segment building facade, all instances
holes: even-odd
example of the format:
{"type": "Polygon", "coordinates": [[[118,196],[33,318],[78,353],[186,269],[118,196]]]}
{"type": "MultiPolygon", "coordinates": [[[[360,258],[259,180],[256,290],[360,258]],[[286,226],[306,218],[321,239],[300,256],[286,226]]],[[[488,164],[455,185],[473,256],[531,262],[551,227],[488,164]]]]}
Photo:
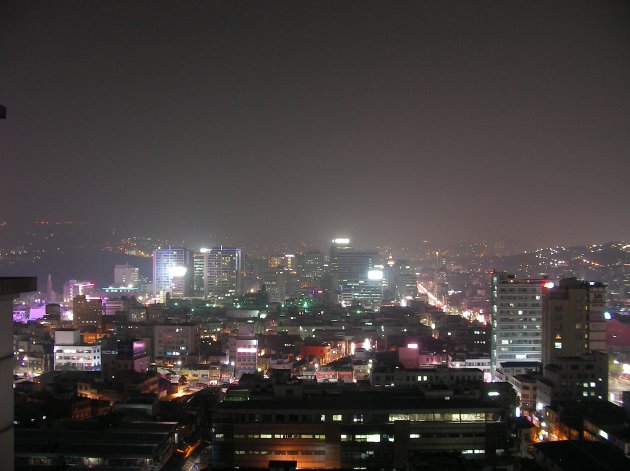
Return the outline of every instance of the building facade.
{"type": "Polygon", "coordinates": [[[489,459],[508,450],[509,444],[507,420],[510,413],[507,407],[489,401],[477,400],[436,400],[416,396],[394,397],[387,393],[355,392],[351,394],[341,394],[332,399],[321,395],[304,398],[289,397],[295,393],[290,385],[284,390],[285,397],[237,402],[226,401],[220,404],[214,417],[213,468],[266,468],[270,460],[295,461],[298,468],[337,469],[406,469],[415,455],[452,454],[473,460],[489,459]]]}
{"type": "Polygon", "coordinates": [[[163,357],[168,357],[175,362],[180,361],[185,365],[188,355],[195,355],[199,353],[200,343],[200,326],[197,324],[159,324],[153,326],[154,332],[153,338],[154,358],[163,357]]]}
{"type": "Polygon", "coordinates": [[[54,359],[54,370],[61,370],[101,371],[101,344],[86,345],[82,341],[79,329],[59,329],[55,330],[54,359]]]}
{"type": "Polygon", "coordinates": [[[606,352],[606,327],[604,314],[606,303],[606,286],[598,282],[592,282],[571,278],[561,280],[557,286],[544,290],[543,303],[543,346],[542,359],[544,365],[556,363],[559,358],[580,356],[593,351],[606,352]]]}
{"type": "Polygon", "coordinates": [[[210,249],[202,249],[200,252],[195,254],[194,261],[195,285],[196,291],[204,297],[222,301],[233,299],[241,293],[242,289],[242,281],[241,277],[242,263],[241,249],[232,247],[226,247],[221,246],[210,249]]]}
{"type": "Polygon", "coordinates": [[[186,249],[181,247],[167,246],[169,247],[156,249],[153,253],[153,296],[163,298],[168,293],[172,297],[183,297],[189,295],[190,273],[190,252],[186,249]]]}
{"type": "Polygon", "coordinates": [[[122,286],[136,288],[138,287],[139,275],[139,268],[125,264],[123,265],[116,265],[114,268],[114,286],[122,286]]]}
{"type": "Polygon", "coordinates": [[[491,348],[491,364],[493,376],[502,362],[527,361],[541,361],[542,353],[542,293],[543,287],[547,280],[541,279],[518,279],[514,275],[494,272],[492,276],[491,348]]]}
{"type": "Polygon", "coordinates": [[[383,293],[383,268],[377,269],[380,264],[381,258],[377,251],[361,251],[353,249],[348,239],[337,238],[332,241],[329,260],[330,270],[330,289],[333,297],[333,301],[342,303],[342,305],[349,305],[355,302],[371,305],[377,305],[382,301],[383,293]]]}
{"type": "Polygon", "coordinates": [[[73,303],[73,328],[90,327],[100,327],[102,323],[103,306],[101,298],[92,299],[88,299],[83,295],[74,296],[73,303]]]}

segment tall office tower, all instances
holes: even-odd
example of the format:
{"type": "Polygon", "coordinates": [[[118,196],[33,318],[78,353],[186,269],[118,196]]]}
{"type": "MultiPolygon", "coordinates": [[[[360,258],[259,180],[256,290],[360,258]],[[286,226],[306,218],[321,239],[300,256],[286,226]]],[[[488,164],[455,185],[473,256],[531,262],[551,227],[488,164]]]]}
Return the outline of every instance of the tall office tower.
{"type": "Polygon", "coordinates": [[[347,280],[355,280],[361,278],[366,278],[369,270],[372,270],[380,258],[379,254],[374,251],[362,251],[354,250],[350,244],[349,239],[342,238],[338,238],[333,240],[330,251],[330,266],[331,274],[337,277],[340,281],[347,280]]]}
{"type": "Polygon", "coordinates": [[[351,280],[367,279],[368,271],[373,270],[380,260],[380,255],[374,251],[362,251],[354,250],[350,244],[349,239],[334,239],[330,251],[330,267],[331,275],[340,282],[351,280]]]}
{"type": "Polygon", "coordinates": [[[349,299],[358,300],[364,296],[372,303],[378,304],[374,294],[374,289],[380,290],[380,295],[382,299],[382,284],[383,274],[382,270],[375,270],[375,266],[380,263],[380,255],[374,251],[359,251],[352,248],[349,239],[343,238],[338,238],[333,240],[330,251],[331,291],[342,297],[341,301],[347,304],[349,299]]]}
{"type": "Polygon", "coordinates": [[[187,296],[189,291],[190,263],[190,252],[186,249],[181,247],[167,246],[169,247],[156,249],[153,253],[153,297],[164,296],[169,292],[171,297],[182,297],[187,296]]]}
{"type": "Polygon", "coordinates": [[[400,261],[394,265],[393,276],[395,291],[398,299],[403,299],[409,296],[414,297],[418,295],[418,290],[417,277],[412,267],[405,261],[400,261]]]}
{"type": "Polygon", "coordinates": [[[127,264],[122,265],[116,265],[114,268],[114,286],[122,286],[136,288],[138,287],[139,274],[139,270],[137,267],[133,267],[127,264]]]}
{"type": "Polygon", "coordinates": [[[97,327],[101,327],[103,308],[102,301],[100,298],[87,300],[85,295],[77,295],[73,300],[73,326],[75,329],[92,326],[97,327]]]}
{"type": "Polygon", "coordinates": [[[287,278],[290,274],[280,267],[275,267],[277,268],[269,269],[264,272],[262,277],[264,286],[268,295],[269,302],[276,303],[282,303],[287,297],[287,278]]]}
{"type": "Polygon", "coordinates": [[[203,292],[204,297],[210,297],[222,300],[233,298],[239,295],[242,291],[241,282],[241,249],[237,248],[220,246],[211,249],[207,249],[201,252],[202,259],[196,258],[197,267],[202,268],[203,292]]]}
{"type": "Polygon", "coordinates": [[[324,274],[324,258],[322,253],[318,250],[310,250],[298,257],[298,272],[300,279],[300,288],[321,288],[321,280],[324,274]]]}
{"type": "Polygon", "coordinates": [[[512,274],[492,272],[492,283],[491,344],[491,368],[493,377],[501,363],[511,361],[541,361],[542,351],[542,292],[546,279],[518,279],[512,274]]]}
{"type": "Polygon", "coordinates": [[[603,283],[586,281],[573,278],[561,280],[558,286],[545,289],[543,293],[543,354],[542,359],[544,365],[553,364],[563,357],[577,357],[593,352],[606,352],[606,331],[604,314],[606,303],[606,287],[603,283]]]}
{"type": "Polygon", "coordinates": [[[202,248],[199,252],[195,252],[192,256],[193,260],[192,264],[193,268],[192,287],[194,296],[205,296],[205,281],[204,283],[205,276],[206,254],[208,251],[208,249],[202,248]]]}

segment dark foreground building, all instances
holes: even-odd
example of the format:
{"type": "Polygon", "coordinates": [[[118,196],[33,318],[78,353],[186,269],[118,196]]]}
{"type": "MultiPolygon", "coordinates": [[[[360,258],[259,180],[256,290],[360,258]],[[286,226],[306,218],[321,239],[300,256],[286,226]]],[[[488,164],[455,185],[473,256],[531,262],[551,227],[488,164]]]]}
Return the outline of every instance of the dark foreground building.
{"type": "Polygon", "coordinates": [[[88,421],[67,423],[66,426],[50,429],[15,429],[15,470],[49,469],[100,468],[123,470],[136,470],[161,469],[171,456],[175,447],[177,422],[146,422],[142,421],[116,424],[111,424],[88,421]]]}
{"type": "Polygon", "coordinates": [[[533,454],[536,463],[542,470],[557,471],[587,470],[592,471],[625,471],[630,469],[630,459],[626,458],[624,454],[607,444],[597,442],[568,440],[563,441],[539,443],[534,446],[533,454]]]}
{"type": "Polygon", "coordinates": [[[277,397],[242,401],[226,401],[219,404],[214,420],[213,469],[250,468],[268,468],[270,461],[296,461],[298,468],[337,469],[341,468],[370,469],[406,469],[408,464],[419,457],[450,456],[491,463],[508,453],[510,446],[509,424],[511,416],[510,406],[500,401],[454,398],[450,400],[423,397],[415,393],[375,392],[371,391],[320,395],[306,398],[277,397]]]}

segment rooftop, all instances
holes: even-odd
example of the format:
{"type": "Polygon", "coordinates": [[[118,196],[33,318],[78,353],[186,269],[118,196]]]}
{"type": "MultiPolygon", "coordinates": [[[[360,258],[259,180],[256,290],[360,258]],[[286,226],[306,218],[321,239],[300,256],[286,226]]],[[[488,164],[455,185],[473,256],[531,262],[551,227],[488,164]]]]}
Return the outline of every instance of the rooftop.
{"type": "Polygon", "coordinates": [[[623,455],[624,454],[605,443],[584,441],[572,441],[567,441],[545,442],[534,445],[535,450],[535,454],[541,453],[553,462],[559,470],[586,469],[590,471],[596,471],[625,470],[630,469],[630,460],[623,455]]]}

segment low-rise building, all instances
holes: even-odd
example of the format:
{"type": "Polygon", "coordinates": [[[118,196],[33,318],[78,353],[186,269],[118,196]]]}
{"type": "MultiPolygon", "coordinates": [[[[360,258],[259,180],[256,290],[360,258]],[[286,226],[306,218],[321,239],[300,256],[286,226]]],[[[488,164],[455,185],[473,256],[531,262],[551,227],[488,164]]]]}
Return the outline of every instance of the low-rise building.
{"type": "Polygon", "coordinates": [[[54,370],[61,370],[101,371],[101,344],[87,345],[82,342],[79,329],[55,329],[54,350],[54,370]]]}
{"type": "Polygon", "coordinates": [[[510,446],[508,422],[511,412],[501,404],[487,400],[459,399],[447,400],[422,397],[417,394],[393,394],[389,392],[354,392],[298,398],[285,397],[268,399],[250,397],[248,401],[230,401],[219,404],[214,419],[213,468],[266,468],[270,460],[294,460],[299,468],[336,469],[340,468],[405,468],[413,454],[449,453],[475,460],[488,459],[507,452],[510,446]]]}
{"type": "Polygon", "coordinates": [[[464,368],[458,368],[436,367],[430,368],[408,369],[392,367],[376,367],[372,373],[371,378],[372,386],[377,388],[392,387],[416,387],[420,385],[444,385],[449,386],[466,383],[483,383],[484,375],[480,369],[464,368]]]}
{"type": "Polygon", "coordinates": [[[16,469],[58,469],[62,467],[103,468],[125,470],[161,469],[172,455],[176,442],[176,422],[134,422],[115,425],[100,425],[96,422],[90,424],[83,421],[52,429],[15,429],[15,457],[16,469]]]}
{"type": "Polygon", "coordinates": [[[544,378],[538,378],[537,389],[537,409],[542,411],[542,407],[549,405],[557,401],[564,400],[597,399],[606,400],[608,396],[608,356],[600,352],[594,352],[577,357],[558,358],[555,364],[546,365],[544,371],[544,378]]]}

